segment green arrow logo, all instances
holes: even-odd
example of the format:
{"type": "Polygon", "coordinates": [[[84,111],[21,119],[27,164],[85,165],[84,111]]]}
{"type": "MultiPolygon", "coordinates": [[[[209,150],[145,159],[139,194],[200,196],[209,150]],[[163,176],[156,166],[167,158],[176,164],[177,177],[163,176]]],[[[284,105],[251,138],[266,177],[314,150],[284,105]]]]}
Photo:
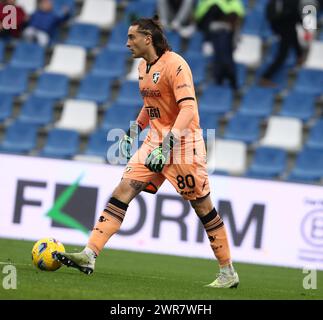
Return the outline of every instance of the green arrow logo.
{"type": "Polygon", "coordinates": [[[79,184],[82,178],[83,178],[83,174],[81,174],[74,183],[65,189],[64,191],[58,198],[55,202],[53,207],[46,213],[46,216],[51,218],[55,221],[69,227],[79,230],[84,233],[88,236],[89,232],[87,228],[72,217],[71,217],[67,214],[61,211],[62,209],[71,198],[79,186],[79,184]]]}

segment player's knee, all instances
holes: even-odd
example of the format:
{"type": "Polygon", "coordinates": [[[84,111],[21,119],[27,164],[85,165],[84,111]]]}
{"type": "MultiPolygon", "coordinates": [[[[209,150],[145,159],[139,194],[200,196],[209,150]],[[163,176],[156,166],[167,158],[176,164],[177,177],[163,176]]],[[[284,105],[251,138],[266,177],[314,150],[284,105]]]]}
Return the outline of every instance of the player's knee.
{"type": "Polygon", "coordinates": [[[192,200],[190,202],[193,208],[198,215],[205,214],[209,213],[213,208],[213,205],[209,195],[207,197],[202,199],[192,200]]]}

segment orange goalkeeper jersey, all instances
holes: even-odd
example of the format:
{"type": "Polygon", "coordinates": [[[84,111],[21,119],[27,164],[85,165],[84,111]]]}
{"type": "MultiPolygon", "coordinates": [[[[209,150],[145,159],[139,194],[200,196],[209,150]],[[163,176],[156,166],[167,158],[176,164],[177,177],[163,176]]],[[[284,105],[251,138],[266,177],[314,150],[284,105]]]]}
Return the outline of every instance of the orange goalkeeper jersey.
{"type": "Polygon", "coordinates": [[[192,106],[193,118],[185,133],[181,133],[182,137],[182,145],[188,142],[197,142],[203,139],[199,123],[199,118],[196,98],[192,75],[190,68],[186,61],[179,55],[170,51],[166,51],[154,64],[148,65],[143,58],[139,65],[139,85],[144,104],[142,111],[136,122],[143,127],[146,127],[147,114],[149,118],[150,130],[145,141],[149,144],[155,145],[162,142],[163,137],[167,134],[174,124],[180,109],[186,106],[192,106]]]}

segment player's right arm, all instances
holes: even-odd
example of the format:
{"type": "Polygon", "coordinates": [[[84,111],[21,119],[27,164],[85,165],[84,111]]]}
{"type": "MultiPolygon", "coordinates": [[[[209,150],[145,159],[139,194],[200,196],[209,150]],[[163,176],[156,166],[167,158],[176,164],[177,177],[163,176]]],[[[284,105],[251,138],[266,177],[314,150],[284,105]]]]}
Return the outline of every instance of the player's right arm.
{"type": "Polygon", "coordinates": [[[130,127],[128,131],[119,142],[119,151],[121,156],[127,159],[128,162],[131,157],[131,154],[132,144],[135,138],[139,135],[142,130],[146,128],[149,122],[149,117],[147,112],[146,111],[144,106],[143,106],[136,120],[130,127]]]}

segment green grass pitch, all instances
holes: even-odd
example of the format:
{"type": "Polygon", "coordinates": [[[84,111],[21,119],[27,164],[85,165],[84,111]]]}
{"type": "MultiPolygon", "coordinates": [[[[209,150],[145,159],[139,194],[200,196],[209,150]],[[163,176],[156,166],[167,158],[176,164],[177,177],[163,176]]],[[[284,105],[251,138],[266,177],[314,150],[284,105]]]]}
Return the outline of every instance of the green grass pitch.
{"type": "MultiPolygon", "coordinates": [[[[65,299],[126,300],[131,299],[150,300],[154,299],[163,300],[187,300],[252,299],[323,299],[323,271],[317,272],[317,289],[304,290],[303,285],[303,280],[306,275],[300,269],[296,269],[236,263],[235,265],[240,277],[240,284],[238,289],[216,289],[202,287],[213,280],[218,270],[216,261],[203,259],[189,258],[111,250],[104,250],[98,258],[95,271],[92,275],[88,276],[75,269],[63,267],[54,272],[39,271],[31,265],[31,250],[34,242],[0,239],[0,299],[65,299]],[[15,264],[17,271],[17,289],[4,289],[2,285],[6,275],[3,271],[4,266],[9,263],[15,264]]],[[[66,251],[79,251],[79,247],[65,245],[66,251]]]]}

